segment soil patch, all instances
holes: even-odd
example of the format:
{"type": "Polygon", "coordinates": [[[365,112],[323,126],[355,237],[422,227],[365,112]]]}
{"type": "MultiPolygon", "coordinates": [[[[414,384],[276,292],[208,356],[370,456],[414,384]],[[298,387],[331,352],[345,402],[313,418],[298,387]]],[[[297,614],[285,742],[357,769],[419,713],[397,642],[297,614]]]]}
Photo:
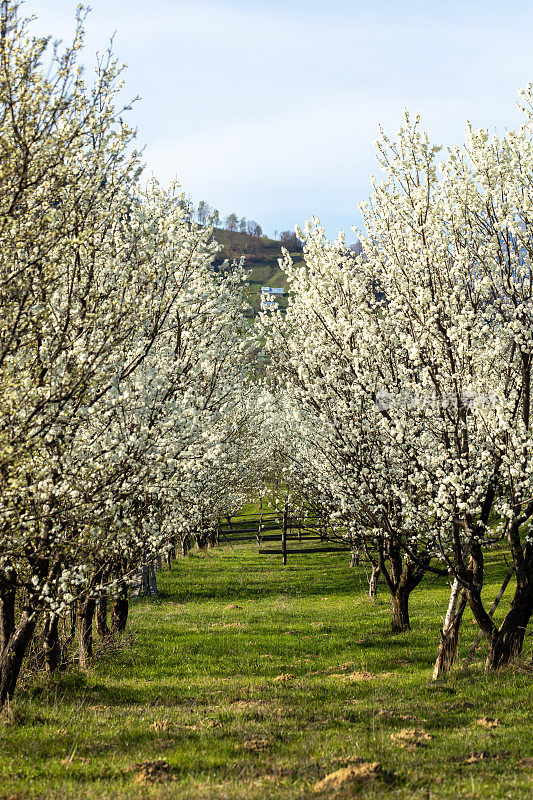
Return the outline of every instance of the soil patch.
{"type": "Polygon", "coordinates": [[[271,741],[267,739],[263,738],[252,738],[254,739],[249,739],[235,745],[235,750],[242,750],[250,752],[261,752],[267,749],[271,746],[271,741]]]}
{"type": "Polygon", "coordinates": [[[315,784],[313,788],[315,793],[336,791],[351,783],[363,782],[367,782],[379,779],[382,775],[382,768],[380,762],[363,762],[357,765],[352,764],[329,774],[315,784]]]}
{"type": "Polygon", "coordinates": [[[163,760],[157,760],[153,761],[146,761],[135,764],[133,768],[136,774],[134,779],[136,783],[149,783],[164,780],[169,780],[171,777],[171,770],[167,761],[163,760]]]}
{"type": "Polygon", "coordinates": [[[390,739],[395,743],[403,747],[407,747],[414,748],[422,746],[427,746],[428,742],[434,737],[422,729],[416,728],[407,728],[391,734],[390,739]]]}
{"type": "Polygon", "coordinates": [[[485,716],[475,721],[479,726],[489,730],[493,729],[501,724],[499,719],[485,716]]]}

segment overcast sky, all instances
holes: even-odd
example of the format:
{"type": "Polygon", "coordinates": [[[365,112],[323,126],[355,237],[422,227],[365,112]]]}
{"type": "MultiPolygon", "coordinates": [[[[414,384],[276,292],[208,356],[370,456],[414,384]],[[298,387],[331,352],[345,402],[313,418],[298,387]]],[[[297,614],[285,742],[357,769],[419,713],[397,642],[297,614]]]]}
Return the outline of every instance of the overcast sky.
{"type": "MultiPolygon", "coordinates": [[[[224,216],[231,212],[258,221],[268,233],[292,228],[314,214],[320,217],[330,237],[343,227],[352,242],[351,226],[360,222],[356,204],[369,196],[369,176],[375,172],[374,145],[379,122],[392,134],[400,125],[404,107],[419,113],[434,140],[448,145],[461,140],[467,118],[476,126],[502,130],[519,122],[516,104],[518,88],[533,80],[533,2],[529,0],[352,0],[256,0],[92,0],[87,25],[87,63],[106,46],[110,35],[116,32],[114,48],[119,59],[127,64],[126,81],[129,95],[141,97],[129,116],[143,145],[147,173],[165,182],[177,178],[194,202],[204,199],[224,216]]],[[[26,0],[25,11],[38,16],[38,30],[68,41],[72,31],[76,0],[26,0]]]]}

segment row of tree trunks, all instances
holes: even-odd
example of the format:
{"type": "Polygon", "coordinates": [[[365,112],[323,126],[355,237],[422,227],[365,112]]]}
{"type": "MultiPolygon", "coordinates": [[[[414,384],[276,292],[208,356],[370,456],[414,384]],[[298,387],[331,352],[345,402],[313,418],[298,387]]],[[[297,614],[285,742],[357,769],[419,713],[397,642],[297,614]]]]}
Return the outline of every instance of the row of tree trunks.
{"type": "MultiPolygon", "coordinates": [[[[64,666],[65,651],[74,640],[77,632],[79,666],[87,669],[93,654],[93,628],[95,617],[98,634],[103,640],[111,634],[119,634],[125,630],[129,611],[128,586],[124,580],[120,581],[112,602],[110,626],[108,622],[109,597],[103,592],[98,598],[90,594],[82,598],[71,608],[70,621],[64,624],[67,633],[60,636],[61,617],[56,613],[44,611],[37,599],[19,587],[21,599],[17,601],[17,577],[13,569],[5,568],[0,573],[0,708],[13,696],[22,665],[29,646],[34,637],[38,623],[42,619],[42,656],[46,672],[53,673],[64,666]]],[[[99,575],[95,577],[96,583],[103,577],[99,575]]]]}
{"type": "Polygon", "coordinates": [[[113,604],[111,616],[111,632],[118,634],[124,632],[127,622],[129,610],[128,593],[128,588],[126,582],[122,581],[119,586],[113,604]]]}
{"type": "Polygon", "coordinates": [[[82,669],[88,668],[93,655],[94,648],[93,637],[93,624],[95,616],[97,629],[100,638],[104,640],[112,634],[120,634],[125,630],[129,611],[128,590],[126,582],[122,582],[117,595],[114,599],[111,611],[111,627],[108,626],[108,598],[104,595],[97,599],[90,597],[78,604],[78,650],[79,664],[82,669]]]}

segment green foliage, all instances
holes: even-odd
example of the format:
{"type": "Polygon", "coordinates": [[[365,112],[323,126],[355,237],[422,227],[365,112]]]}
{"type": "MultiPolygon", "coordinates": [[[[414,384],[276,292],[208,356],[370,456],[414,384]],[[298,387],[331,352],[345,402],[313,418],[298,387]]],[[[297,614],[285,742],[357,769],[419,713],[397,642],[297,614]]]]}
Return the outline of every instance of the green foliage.
{"type": "MultiPolygon", "coordinates": [[[[73,670],[49,682],[43,675],[28,680],[0,726],[0,797],[91,800],[111,798],[237,798],[245,800],[327,797],[313,792],[317,780],[358,758],[383,764],[383,778],[356,786],[357,797],[366,798],[530,798],[533,785],[532,767],[520,761],[532,755],[530,637],[520,664],[487,677],[482,670],[482,651],[468,672],[457,671],[436,687],[429,682],[448,594],[446,582],[431,577],[412,597],[412,632],[396,637],[389,633],[390,609],[384,593],[374,605],[367,601],[365,568],[348,569],[348,554],[293,556],[284,570],[279,559],[260,556],[251,544],[196,552],[176,563],[171,573],[160,573],[160,600],[135,602],[131,615],[131,634],[101,650],[93,670],[84,676],[73,670]],[[432,737],[418,745],[406,745],[394,735],[417,728],[432,737]],[[161,760],[169,766],[153,780],[136,764],[161,760]],[[500,720],[494,728],[483,728],[477,721],[486,716],[500,720]]],[[[507,568],[496,551],[487,557],[487,597],[494,597],[507,568]]],[[[462,628],[460,656],[464,658],[477,631],[469,615],[462,628]]],[[[354,797],[353,786],[335,797],[354,797]]]]}

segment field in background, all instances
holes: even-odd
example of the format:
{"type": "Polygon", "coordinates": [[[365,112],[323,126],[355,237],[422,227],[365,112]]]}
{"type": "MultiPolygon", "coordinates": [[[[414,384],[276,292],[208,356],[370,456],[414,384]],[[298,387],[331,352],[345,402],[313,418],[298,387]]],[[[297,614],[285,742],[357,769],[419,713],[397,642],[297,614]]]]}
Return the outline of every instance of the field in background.
{"type": "MultiPolygon", "coordinates": [[[[223,249],[214,263],[219,264],[225,259],[233,260],[245,255],[245,266],[248,273],[248,283],[250,284],[248,300],[254,311],[258,312],[260,304],[260,292],[261,286],[281,287],[287,289],[284,272],[280,269],[278,262],[282,255],[280,242],[263,237],[254,237],[238,232],[232,232],[221,229],[214,229],[214,236],[218,243],[222,245],[223,249]]],[[[290,253],[294,262],[298,264],[303,261],[302,253],[298,251],[290,253]]],[[[286,302],[282,299],[278,302],[281,308],[286,308],[286,302]]]]}
{"type": "MultiPolygon", "coordinates": [[[[366,599],[366,568],[348,569],[349,554],[291,555],[285,570],[278,556],[259,556],[253,543],[237,543],[217,549],[197,552],[175,562],[171,573],[159,573],[159,600],[134,602],[127,637],[100,650],[93,669],[85,675],[74,669],[51,681],[44,675],[27,677],[12,707],[3,712],[0,728],[0,797],[16,799],[197,798],[250,800],[312,798],[464,798],[470,800],[531,798],[533,788],[533,731],[531,723],[532,640],[528,635],[522,662],[496,675],[483,675],[483,651],[466,673],[459,670],[435,687],[430,681],[448,591],[444,581],[429,577],[412,598],[412,632],[395,637],[389,633],[390,613],[385,588],[374,606],[366,599]],[[337,771],[337,777],[317,783],[337,771]]],[[[507,569],[496,551],[488,560],[487,596],[494,597],[507,569]]],[[[459,649],[463,657],[475,637],[475,626],[467,615],[459,649]]]]}

